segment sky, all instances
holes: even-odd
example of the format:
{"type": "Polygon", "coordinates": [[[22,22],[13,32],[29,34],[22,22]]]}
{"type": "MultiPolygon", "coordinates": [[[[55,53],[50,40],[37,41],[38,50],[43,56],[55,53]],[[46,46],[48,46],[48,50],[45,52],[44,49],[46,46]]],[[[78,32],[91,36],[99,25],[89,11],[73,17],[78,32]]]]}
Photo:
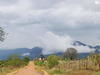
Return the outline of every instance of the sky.
{"type": "MultiPolygon", "coordinates": [[[[5,38],[4,42],[1,42],[0,45],[0,49],[6,49],[21,48],[25,47],[26,48],[32,48],[36,46],[41,47],[45,48],[44,49],[43,53],[46,53],[64,51],[68,48],[73,46],[72,45],[73,41],[77,40],[89,45],[95,46],[96,45],[100,45],[100,4],[100,0],[0,0],[0,25],[3,29],[5,32],[9,33],[9,34],[5,36],[5,38]]],[[[85,47],[76,47],[77,50],[78,48],[78,52],[87,52],[91,51],[89,48],[85,47]]]]}

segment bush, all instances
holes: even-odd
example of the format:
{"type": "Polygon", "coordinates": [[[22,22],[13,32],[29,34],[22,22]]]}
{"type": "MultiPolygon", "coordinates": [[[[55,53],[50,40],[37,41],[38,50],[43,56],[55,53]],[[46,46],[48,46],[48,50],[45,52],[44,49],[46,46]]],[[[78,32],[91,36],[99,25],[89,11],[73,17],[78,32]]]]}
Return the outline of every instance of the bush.
{"type": "Polygon", "coordinates": [[[19,58],[17,58],[12,60],[8,60],[3,64],[7,67],[12,66],[13,68],[20,67],[28,65],[29,61],[28,62],[28,58],[23,59],[23,60],[19,58]]]}
{"type": "Polygon", "coordinates": [[[58,57],[54,55],[51,55],[49,56],[47,62],[48,60],[48,67],[51,68],[53,68],[56,64],[57,66],[59,62],[58,61],[59,58],[58,57]]]}
{"type": "Polygon", "coordinates": [[[9,56],[8,60],[1,60],[0,63],[0,75],[1,75],[2,72],[2,75],[6,75],[4,74],[10,72],[13,70],[17,68],[17,69],[25,66],[28,65],[30,59],[28,58],[30,57],[25,57],[22,59],[18,58],[20,57],[16,55],[13,55],[9,56]]]}
{"type": "Polygon", "coordinates": [[[23,60],[28,63],[30,60],[30,58],[28,57],[24,57],[23,60]]]}
{"type": "Polygon", "coordinates": [[[20,58],[20,56],[15,54],[14,55],[10,55],[7,59],[8,60],[12,60],[18,58],[20,58]]]}
{"type": "Polygon", "coordinates": [[[62,74],[64,71],[58,69],[54,69],[50,72],[48,73],[52,74],[62,74]]]}
{"type": "Polygon", "coordinates": [[[33,64],[41,66],[44,64],[44,61],[41,61],[37,60],[33,62],[35,63],[33,64]]]}

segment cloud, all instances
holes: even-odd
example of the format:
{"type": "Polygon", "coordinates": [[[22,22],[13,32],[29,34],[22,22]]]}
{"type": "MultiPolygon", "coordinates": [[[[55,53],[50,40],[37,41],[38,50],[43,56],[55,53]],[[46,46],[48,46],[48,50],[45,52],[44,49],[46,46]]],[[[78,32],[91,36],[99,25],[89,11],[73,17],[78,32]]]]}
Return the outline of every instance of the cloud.
{"type": "Polygon", "coordinates": [[[13,27],[8,27],[8,29],[6,29],[6,32],[10,34],[8,35],[6,35],[5,41],[0,44],[0,48],[7,48],[5,49],[10,48],[8,49],[17,48],[22,48],[23,47],[32,48],[38,45],[39,47],[39,37],[43,35],[43,34],[46,30],[43,28],[45,27],[41,28],[41,27],[37,25],[38,26],[30,25],[28,26],[17,26],[15,27],[11,26],[13,27]]]}
{"type": "Polygon", "coordinates": [[[74,41],[74,39],[70,37],[71,36],[64,34],[66,35],[58,35],[53,33],[49,31],[42,33],[38,34],[37,33],[39,33],[38,30],[33,30],[33,32],[30,31],[32,31],[30,27],[29,26],[29,31],[27,26],[26,25],[27,30],[24,29],[24,28],[20,28],[19,31],[18,33],[11,34],[9,34],[7,39],[5,39],[5,41],[0,44],[1,48],[5,49],[6,47],[6,49],[19,48],[26,47],[31,49],[32,48],[38,46],[38,47],[42,47],[44,50],[43,49],[43,54],[49,54],[59,52],[65,52],[67,48],[73,47],[74,48],[78,50],[78,53],[87,52],[95,51],[87,47],[81,46],[74,46],[72,45],[74,41]],[[19,33],[20,31],[20,34],[17,34],[19,33]],[[35,33],[33,33],[34,31],[35,33]],[[14,35],[15,34],[17,35],[14,35]],[[13,37],[10,37],[11,36],[13,37]]]}
{"type": "MultiPolygon", "coordinates": [[[[0,44],[0,48],[17,48],[26,47],[31,48],[36,46],[40,46],[44,47],[44,53],[45,53],[53,52],[53,50],[58,51],[65,51],[68,47],[72,47],[71,42],[72,44],[73,39],[83,41],[87,43],[92,42],[89,44],[93,44],[95,40],[97,40],[97,38],[99,34],[100,22],[99,17],[100,19],[100,5],[95,5],[95,1],[93,0],[52,0],[44,0],[40,1],[36,0],[15,0],[17,1],[11,0],[0,0],[0,26],[2,26],[7,33],[9,33],[4,42],[0,44]]],[[[91,51],[90,49],[82,47],[81,46],[79,51],[79,47],[75,47],[78,49],[78,52],[82,52],[84,51],[86,52],[91,51]]],[[[95,42],[96,44],[97,42],[97,41],[95,42]]],[[[99,41],[98,43],[100,44],[99,41]]]]}
{"type": "Polygon", "coordinates": [[[30,56],[30,53],[28,52],[21,55],[22,56],[30,56]]]}
{"type": "MultiPolygon", "coordinates": [[[[71,28],[84,27],[80,24],[86,23],[83,25],[87,27],[86,22],[90,26],[94,24],[99,24],[99,20],[100,14],[99,16],[100,10],[98,8],[100,7],[95,5],[95,1],[93,0],[92,1],[88,0],[83,1],[77,0],[78,1],[70,0],[64,0],[60,1],[60,0],[59,1],[53,0],[45,0],[41,1],[31,0],[21,0],[15,1],[14,5],[12,0],[10,0],[11,4],[10,5],[6,5],[1,7],[0,8],[1,13],[4,15],[5,20],[3,21],[5,26],[5,24],[12,25],[25,25],[41,23],[46,23],[46,22],[50,24],[49,26],[51,29],[57,27],[55,26],[59,26],[56,28],[62,28],[60,27],[64,28],[67,27],[71,28]],[[96,9],[98,9],[98,10],[97,12],[96,9]]],[[[9,2],[8,1],[4,1],[3,5],[4,4],[9,2]]]]}
{"type": "Polygon", "coordinates": [[[87,46],[74,46],[76,47],[72,46],[74,48],[79,52],[77,53],[91,53],[89,52],[95,51],[95,49],[91,49],[87,46]]]}
{"type": "Polygon", "coordinates": [[[43,53],[46,54],[54,53],[59,52],[65,52],[67,48],[71,48],[70,47],[77,49],[78,53],[85,53],[90,52],[95,50],[93,49],[88,48],[90,47],[84,46],[74,46],[72,45],[74,41],[75,40],[70,37],[71,36],[66,35],[62,36],[56,35],[51,32],[48,32],[42,37],[41,42],[41,46],[44,48],[43,53]]]}
{"type": "Polygon", "coordinates": [[[71,40],[70,36],[66,35],[62,36],[56,35],[51,32],[47,32],[42,38],[41,36],[41,45],[44,49],[43,53],[51,53],[58,52],[62,52],[66,50],[66,48],[70,47],[72,43],[72,38],[71,40]]]}

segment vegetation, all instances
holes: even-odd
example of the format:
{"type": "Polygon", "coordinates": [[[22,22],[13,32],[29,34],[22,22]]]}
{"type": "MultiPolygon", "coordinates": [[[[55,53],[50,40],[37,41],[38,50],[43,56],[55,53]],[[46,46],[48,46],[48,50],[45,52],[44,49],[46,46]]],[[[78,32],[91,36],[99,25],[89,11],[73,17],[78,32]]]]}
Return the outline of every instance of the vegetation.
{"type": "Polygon", "coordinates": [[[72,48],[68,48],[66,51],[66,52],[63,53],[63,58],[71,59],[72,60],[77,58],[78,54],[76,49],[72,48]]]}
{"type": "Polygon", "coordinates": [[[59,59],[57,56],[53,55],[50,55],[47,60],[41,61],[43,60],[34,60],[35,64],[39,66],[37,67],[41,67],[40,68],[45,70],[46,71],[51,75],[100,75],[100,54],[95,54],[94,52],[90,52],[92,53],[86,58],[79,59],[75,59],[71,60],[72,59],[65,59],[67,58],[63,59],[59,59]],[[58,62],[55,62],[56,61],[58,62]]]}
{"type": "Polygon", "coordinates": [[[10,72],[19,68],[21,68],[27,65],[28,65],[29,61],[30,61],[29,57],[25,57],[22,59],[18,58],[21,56],[17,55],[10,55],[7,60],[1,60],[0,63],[0,75],[4,75],[9,72],[10,72]]]}
{"type": "Polygon", "coordinates": [[[58,61],[58,57],[54,55],[51,55],[49,56],[47,62],[48,60],[48,67],[51,68],[53,68],[56,64],[57,66],[59,62],[58,61]]]}
{"type": "Polygon", "coordinates": [[[6,33],[5,33],[1,27],[0,28],[0,41],[4,42],[2,41],[4,41],[4,37],[6,33]]]}
{"type": "Polygon", "coordinates": [[[41,56],[41,60],[42,60],[46,57],[42,54],[39,56],[41,56]]]}
{"type": "Polygon", "coordinates": [[[21,57],[19,55],[13,54],[15,55],[11,55],[6,59],[8,60],[19,59],[21,57]]]}
{"type": "Polygon", "coordinates": [[[23,61],[29,63],[30,59],[29,57],[25,57],[24,56],[23,61]]]}
{"type": "Polygon", "coordinates": [[[34,60],[34,64],[40,66],[42,66],[44,63],[44,61],[34,60]]]}
{"type": "Polygon", "coordinates": [[[58,56],[54,55],[50,55],[47,60],[41,60],[35,59],[34,61],[35,65],[41,66],[45,66],[51,69],[52,68],[57,65],[58,65],[59,62],[58,61],[59,57],[58,59],[58,56]]]}
{"type": "Polygon", "coordinates": [[[44,75],[44,71],[37,67],[34,68],[37,70],[40,74],[41,72],[41,75],[44,75]]]}

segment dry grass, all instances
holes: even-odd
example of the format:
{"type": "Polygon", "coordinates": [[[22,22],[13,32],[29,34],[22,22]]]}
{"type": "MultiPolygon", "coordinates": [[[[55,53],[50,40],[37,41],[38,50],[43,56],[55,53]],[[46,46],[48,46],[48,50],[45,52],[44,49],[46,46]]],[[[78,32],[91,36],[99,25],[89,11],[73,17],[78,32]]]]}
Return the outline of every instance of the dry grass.
{"type": "Polygon", "coordinates": [[[40,67],[45,70],[51,75],[100,75],[100,54],[96,55],[91,54],[93,55],[87,57],[87,59],[82,58],[84,59],[74,60],[70,60],[64,59],[66,60],[59,60],[59,64],[51,69],[48,68],[48,64],[44,63],[46,64],[41,66],[40,67]]]}
{"type": "Polygon", "coordinates": [[[7,68],[2,68],[2,72],[0,72],[0,75],[6,75],[8,73],[18,70],[24,67],[19,67],[21,68],[15,68],[11,69],[7,68]]]}
{"type": "Polygon", "coordinates": [[[91,75],[95,72],[88,70],[71,70],[67,72],[67,75],[91,75]]]}
{"type": "MultiPolygon", "coordinates": [[[[86,61],[88,61],[86,59],[82,60],[84,59],[80,60],[75,60],[71,61],[67,60],[59,60],[59,64],[53,68],[51,69],[50,70],[47,66],[47,63],[46,66],[40,66],[40,68],[45,70],[46,71],[51,75],[97,75],[95,73],[99,71],[99,65],[95,65],[91,66],[93,63],[87,65],[86,61]]],[[[98,73],[98,75],[99,75],[99,74],[98,73]]]]}
{"type": "Polygon", "coordinates": [[[42,75],[44,75],[44,71],[39,68],[40,67],[35,67],[36,70],[42,75]]]}

